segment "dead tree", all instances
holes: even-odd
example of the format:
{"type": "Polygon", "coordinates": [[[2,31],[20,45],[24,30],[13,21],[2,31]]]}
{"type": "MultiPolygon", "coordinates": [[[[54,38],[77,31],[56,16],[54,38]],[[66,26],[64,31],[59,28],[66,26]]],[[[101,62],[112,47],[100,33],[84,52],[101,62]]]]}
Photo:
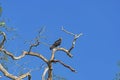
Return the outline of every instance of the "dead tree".
{"type": "MultiPolygon", "coordinates": [[[[39,38],[36,38],[35,43],[30,45],[29,50],[27,51],[23,51],[21,55],[16,57],[17,56],[12,55],[14,54],[4,48],[4,44],[6,40],[6,34],[4,32],[0,31],[0,35],[4,37],[3,38],[1,41],[0,46],[0,52],[1,52],[7,55],[13,59],[14,60],[18,60],[25,57],[27,55],[37,57],[42,60],[47,64],[47,66],[44,71],[42,75],[42,80],[45,80],[45,76],[48,72],[48,75],[47,80],[52,80],[53,72],[52,74],[53,69],[53,65],[51,64],[55,63],[59,63],[65,67],[69,69],[73,72],[75,72],[77,71],[70,66],[64,63],[60,60],[57,60],[53,57],[55,57],[55,53],[58,51],[62,51],[66,53],[67,56],[68,54],[68,57],[72,58],[71,50],[75,47],[76,40],[82,35],[82,33],[78,34],[75,34],[70,32],[66,30],[62,27],[62,28],[61,30],[68,34],[69,34],[74,37],[73,38],[73,39],[71,47],[68,49],[67,49],[63,47],[57,47],[57,46],[51,49],[51,54],[50,59],[48,59],[40,53],[32,52],[32,48],[38,46],[41,42],[40,43],[39,38]]],[[[32,76],[31,73],[31,71],[30,71],[19,76],[14,75],[9,73],[4,67],[4,65],[3,67],[0,63],[0,71],[7,77],[13,80],[21,80],[26,77],[28,77],[28,80],[30,80],[32,76]]]]}

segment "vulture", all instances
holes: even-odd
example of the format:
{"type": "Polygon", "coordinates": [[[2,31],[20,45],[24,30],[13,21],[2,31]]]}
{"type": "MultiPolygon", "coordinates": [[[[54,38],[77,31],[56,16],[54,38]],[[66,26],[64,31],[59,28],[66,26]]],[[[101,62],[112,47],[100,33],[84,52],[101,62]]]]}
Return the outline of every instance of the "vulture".
{"type": "Polygon", "coordinates": [[[62,38],[60,38],[51,45],[53,46],[50,46],[50,50],[52,50],[52,49],[57,47],[61,44],[62,40],[62,38]]]}

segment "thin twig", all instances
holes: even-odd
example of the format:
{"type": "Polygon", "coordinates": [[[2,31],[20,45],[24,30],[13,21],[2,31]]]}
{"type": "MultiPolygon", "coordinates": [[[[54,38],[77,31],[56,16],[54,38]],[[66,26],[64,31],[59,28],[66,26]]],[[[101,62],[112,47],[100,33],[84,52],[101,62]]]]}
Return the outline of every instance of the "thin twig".
{"type": "Polygon", "coordinates": [[[0,31],[0,35],[4,36],[3,37],[3,39],[0,44],[0,49],[2,49],[6,40],[6,34],[4,32],[0,31]]]}
{"type": "Polygon", "coordinates": [[[75,34],[66,30],[62,27],[62,29],[61,30],[68,34],[72,35],[73,37],[74,35],[74,38],[72,42],[72,46],[70,47],[69,52],[71,52],[71,51],[75,46],[76,41],[79,37],[83,35],[83,33],[77,34],[75,34]]]}
{"type": "Polygon", "coordinates": [[[31,51],[33,47],[37,47],[40,43],[37,39],[36,42],[34,44],[30,45],[30,47],[28,53],[31,52],[31,51]]]}
{"type": "Polygon", "coordinates": [[[62,25],[62,29],[60,30],[62,30],[68,34],[73,35],[74,37],[75,34],[64,29],[62,25]]]}

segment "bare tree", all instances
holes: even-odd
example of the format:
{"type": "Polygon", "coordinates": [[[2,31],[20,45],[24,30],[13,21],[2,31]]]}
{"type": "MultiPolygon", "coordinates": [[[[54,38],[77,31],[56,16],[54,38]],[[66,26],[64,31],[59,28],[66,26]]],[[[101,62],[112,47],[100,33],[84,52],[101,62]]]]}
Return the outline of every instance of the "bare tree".
{"type": "MultiPolygon", "coordinates": [[[[37,57],[42,60],[47,64],[47,66],[44,71],[42,76],[42,80],[45,80],[45,76],[48,72],[48,75],[47,80],[52,80],[53,76],[53,71],[52,73],[53,69],[53,65],[51,64],[55,63],[59,63],[65,67],[69,69],[73,72],[75,72],[77,71],[70,66],[66,64],[60,60],[57,60],[53,57],[55,57],[55,53],[58,51],[62,51],[66,53],[68,56],[69,57],[71,58],[72,56],[71,51],[74,47],[77,39],[82,35],[82,33],[78,34],[75,34],[70,32],[66,30],[62,27],[62,28],[61,30],[68,34],[69,34],[74,37],[73,38],[73,39],[71,47],[68,49],[67,49],[63,47],[58,47],[60,44],[57,46],[56,45],[52,50],[51,48],[52,54],[51,52],[50,60],[48,59],[44,56],[39,53],[32,52],[32,48],[38,46],[41,42],[40,43],[38,36],[35,40],[35,43],[30,45],[29,50],[27,51],[23,51],[23,53],[19,56],[17,56],[17,57],[13,55],[14,54],[8,51],[9,50],[4,49],[4,45],[6,40],[6,34],[4,32],[0,31],[0,35],[4,37],[3,38],[1,41],[0,46],[0,51],[5,54],[9,56],[14,60],[18,60],[25,57],[27,55],[37,57]]],[[[32,76],[31,75],[30,73],[32,72],[30,71],[19,76],[14,75],[9,73],[4,67],[4,65],[3,67],[0,63],[0,71],[7,77],[14,80],[21,80],[26,77],[28,76],[28,80],[30,80],[32,76]]],[[[54,44],[55,45],[56,41],[54,44]]]]}
{"type": "MultiPolygon", "coordinates": [[[[2,53],[8,56],[9,57],[10,57],[14,60],[21,60],[19,59],[23,58],[28,55],[31,56],[33,56],[33,58],[36,57],[43,61],[47,66],[46,66],[42,75],[41,74],[42,80],[46,80],[45,75],[46,77],[46,73],[47,75],[48,73],[47,80],[53,80],[53,64],[55,63],[59,63],[73,72],[75,72],[77,71],[70,66],[66,64],[60,60],[55,59],[55,53],[58,51],[63,51],[68,57],[72,58],[73,54],[72,56],[71,52],[74,48],[76,43],[76,41],[82,34],[83,33],[77,34],[75,34],[66,30],[62,27],[61,30],[67,34],[70,34],[68,35],[73,36],[73,41],[70,43],[72,44],[69,49],[63,48],[65,47],[61,47],[58,45],[61,45],[62,39],[63,38],[59,38],[59,40],[55,41],[54,44],[49,46],[51,51],[51,54],[50,59],[48,59],[40,53],[37,53],[32,51],[33,47],[35,47],[39,46],[42,42],[39,41],[41,40],[39,40],[41,36],[40,37],[41,32],[42,34],[43,28],[38,32],[39,34],[35,39],[34,43],[30,45],[29,50],[27,51],[24,50],[21,54],[22,55],[17,56],[13,55],[13,53],[4,48],[6,40],[7,40],[7,36],[5,32],[0,30],[0,36],[2,36],[2,40],[0,42],[0,53],[2,53]]],[[[13,80],[21,80],[27,77],[28,77],[28,80],[31,80],[32,75],[31,74],[32,70],[30,70],[26,73],[24,73],[18,76],[14,75],[10,73],[9,72],[5,67],[5,66],[2,65],[2,63],[0,63],[0,71],[7,77],[13,80]]],[[[3,28],[7,30],[8,31],[14,29],[12,28],[7,27],[4,21],[0,21],[0,28],[3,28]]],[[[2,7],[0,7],[0,17],[2,12],[2,7]]]]}

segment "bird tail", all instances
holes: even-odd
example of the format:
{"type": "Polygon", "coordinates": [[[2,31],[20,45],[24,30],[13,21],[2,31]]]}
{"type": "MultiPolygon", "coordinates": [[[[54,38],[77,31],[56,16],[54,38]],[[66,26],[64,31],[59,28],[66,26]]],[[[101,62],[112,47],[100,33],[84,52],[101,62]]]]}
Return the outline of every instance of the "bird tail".
{"type": "Polygon", "coordinates": [[[51,51],[54,47],[53,44],[50,48],[51,51]]]}

